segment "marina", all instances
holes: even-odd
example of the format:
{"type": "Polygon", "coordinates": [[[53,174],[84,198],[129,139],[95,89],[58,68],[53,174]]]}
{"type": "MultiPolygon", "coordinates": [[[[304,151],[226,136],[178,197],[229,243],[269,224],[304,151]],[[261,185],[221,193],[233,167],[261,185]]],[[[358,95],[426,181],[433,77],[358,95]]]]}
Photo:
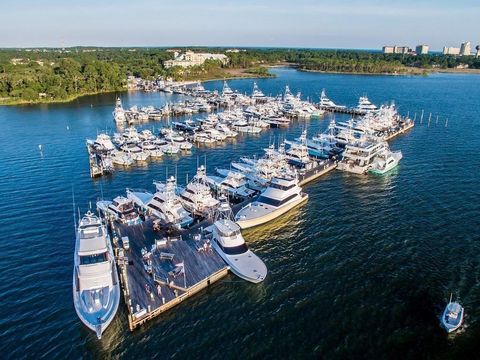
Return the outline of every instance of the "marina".
{"type": "MultiPolygon", "coordinates": [[[[266,95],[284,92],[286,82],[312,100],[324,86],[338,103],[355,104],[364,91],[379,106],[395,99],[403,113],[418,113],[424,108],[450,118],[448,129],[442,121],[428,123],[428,116],[413,123],[384,135],[383,140],[402,129],[404,135],[389,139],[389,149],[404,154],[398,166],[384,175],[360,176],[334,170],[342,158],[331,141],[329,126],[335,129],[332,135],[345,140],[367,136],[365,125],[373,126],[374,120],[349,123],[349,115],[325,113],[321,119],[290,119],[288,125],[264,130],[257,134],[192,147],[190,151],[161,155],[158,160],[134,161],[128,168],[114,164],[114,175],[89,180],[89,160],[85,150],[85,140],[105,131],[116,150],[113,133],[122,134],[128,126],[113,130],[112,112],[117,96],[113,94],[90,97],[75,105],[51,106],[47,116],[40,111],[22,112],[15,120],[24,127],[30,121],[42,126],[32,129],[27,140],[12,121],[5,121],[6,130],[19,144],[8,143],[6,162],[12,166],[11,176],[29,200],[14,208],[9,201],[1,206],[8,208],[5,226],[7,236],[33,249],[31,264],[20,259],[18,251],[4,247],[4,261],[23,264],[6,270],[5,287],[15,278],[13,269],[28,280],[24,283],[25,291],[4,294],[8,309],[13,295],[26,300],[17,305],[23,321],[29,322],[33,336],[26,346],[47,353],[58,343],[73,347],[72,354],[80,356],[107,356],[109,352],[131,355],[198,356],[208,348],[225,346],[229,352],[236,347],[228,339],[231,330],[250,336],[238,344],[246,347],[255,346],[276,356],[288,350],[288,346],[277,343],[278,351],[256,339],[265,335],[274,338],[283,327],[291,334],[310,333],[316,337],[293,337],[309,348],[318,345],[324,355],[334,354],[328,345],[343,338],[345,328],[353,334],[349,348],[355,352],[363,347],[358,337],[382,347],[384,343],[378,331],[396,340],[396,331],[408,331],[425,340],[425,333],[440,343],[446,342],[447,333],[439,326],[452,287],[456,301],[464,307],[464,324],[472,334],[475,265],[464,260],[475,255],[475,244],[461,229],[474,218],[474,193],[468,190],[473,178],[463,171],[464,180],[448,185],[439,180],[438,161],[450,165],[457,157],[451,150],[462,136],[469,136],[471,112],[460,97],[460,107],[445,100],[433,105],[420,95],[428,90],[441,100],[442,85],[433,78],[386,78],[381,81],[411,85],[374,88],[377,80],[336,75],[330,81],[328,76],[278,69],[279,79],[259,80],[256,85],[266,95]],[[239,278],[215,249],[208,229],[214,219],[196,219],[183,230],[165,231],[168,220],[163,223],[153,213],[147,216],[134,205],[140,219],[133,217],[130,225],[119,220],[113,222],[112,242],[121,288],[121,299],[117,314],[98,341],[95,331],[89,330],[76,315],[72,302],[73,229],[70,211],[72,186],[65,178],[72,178],[76,203],[84,215],[89,202],[104,201],[139,193],[141,188],[153,195],[160,190],[153,182],[165,184],[172,175],[176,178],[176,187],[185,188],[206,158],[206,176],[215,180],[210,187],[216,199],[215,185],[225,191],[228,183],[233,185],[230,198],[234,215],[251,201],[269,184],[268,158],[274,173],[282,167],[296,171],[302,191],[310,195],[307,201],[264,225],[240,231],[246,245],[269,269],[265,279],[256,285],[239,278]],[[374,329],[375,337],[345,325],[352,319],[374,329]],[[11,149],[23,150],[33,148],[30,163],[21,163],[11,149]],[[467,213],[451,212],[458,205],[459,190],[463,201],[473,204],[467,213]],[[235,316],[246,328],[222,324],[225,316],[235,316]],[[48,220],[40,214],[47,208],[58,211],[58,218],[48,220]],[[360,297],[367,312],[376,314],[375,319],[358,312],[360,297]],[[208,238],[211,242],[211,254],[199,250],[208,238]],[[199,332],[212,340],[208,345],[197,342],[199,332]],[[469,271],[452,273],[452,261],[469,271]],[[243,198],[251,193],[247,189],[257,193],[250,199],[233,200],[233,193],[243,198]],[[307,157],[301,144],[304,129],[307,137],[307,157]],[[306,87],[300,87],[297,77],[311,79],[306,87]],[[439,224],[447,220],[451,226],[427,227],[424,223],[439,224]],[[324,308],[329,308],[337,314],[334,318],[325,317],[324,308]],[[150,252],[152,276],[143,256],[150,252]],[[58,134],[56,142],[48,141],[46,132],[58,134]],[[311,323],[312,317],[324,319],[321,327],[311,323]],[[55,340],[44,337],[43,331],[58,334],[55,340]],[[462,251],[451,252],[447,244],[456,244],[462,251]],[[194,239],[202,227],[206,231],[200,240],[194,239]],[[315,170],[326,174],[312,180],[315,170]],[[55,178],[44,172],[55,168],[55,178]],[[335,89],[335,82],[344,89],[341,94],[335,89]],[[27,186],[29,178],[36,181],[36,186],[27,186]],[[302,171],[309,182],[302,182],[302,171]],[[158,284],[164,297],[158,296],[158,284]],[[50,290],[39,293],[37,287],[50,290]],[[131,295],[126,296],[125,283],[131,295]],[[39,197],[39,192],[52,195],[39,197]]],[[[121,96],[123,104],[138,104],[138,109],[149,104],[182,101],[179,94],[131,92],[121,96]]],[[[135,123],[137,136],[147,129],[157,138],[164,137],[155,121],[156,131],[150,123],[135,123]]],[[[231,88],[250,95],[254,80],[228,82],[231,88]]],[[[441,170],[442,179],[454,176],[459,170],[446,165],[441,170]]],[[[100,137],[97,146],[98,154],[111,148],[106,138],[100,137]]],[[[224,84],[220,81],[203,85],[210,91],[221,91],[224,84]]],[[[466,151],[477,143],[471,138],[460,145],[466,151]]],[[[465,82],[466,78],[443,74],[441,78],[465,82]]],[[[446,312],[454,325],[456,307],[446,312]]],[[[13,330],[18,328],[13,318],[5,317],[13,330]]],[[[138,143],[154,140],[145,132],[138,143]]],[[[16,190],[12,186],[5,194],[16,198],[16,190]]],[[[15,335],[4,327],[5,341],[15,335]]],[[[180,117],[171,120],[183,124],[188,118],[180,117]]],[[[122,151],[114,159],[121,162],[122,151]]],[[[7,108],[10,117],[15,109],[7,108]]],[[[16,337],[20,345],[27,342],[16,337]]],[[[208,113],[225,112],[226,108],[208,113]]]]}

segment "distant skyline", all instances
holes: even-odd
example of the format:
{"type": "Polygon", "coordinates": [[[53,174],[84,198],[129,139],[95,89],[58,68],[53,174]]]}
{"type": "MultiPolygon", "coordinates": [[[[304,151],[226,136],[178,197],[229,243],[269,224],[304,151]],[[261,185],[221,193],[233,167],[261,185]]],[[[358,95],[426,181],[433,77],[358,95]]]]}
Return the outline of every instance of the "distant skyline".
{"type": "Polygon", "coordinates": [[[441,50],[443,46],[460,46],[461,42],[470,41],[473,47],[480,43],[480,33],[478,29],[478,17],[480,13],[480,3],[476,0],[440,1],[413,0],[393,1],[365,0],[346,0],[339,3],[320,0],[276,1],[272,0],[260,2],[251,0],[237,1],[226,0],[176,1],[140,0],[136,1],[118,0],[109,3],[89,0],[73,3],[57,0],[34,1],[30,0],[19,0],[0,4],[0,47],[142,46],[226,46],[239,47],[246,46],[379,49],[384,45],[403,45],[414,47],[419,44],[428,44],[432,50],[441,50]]]}

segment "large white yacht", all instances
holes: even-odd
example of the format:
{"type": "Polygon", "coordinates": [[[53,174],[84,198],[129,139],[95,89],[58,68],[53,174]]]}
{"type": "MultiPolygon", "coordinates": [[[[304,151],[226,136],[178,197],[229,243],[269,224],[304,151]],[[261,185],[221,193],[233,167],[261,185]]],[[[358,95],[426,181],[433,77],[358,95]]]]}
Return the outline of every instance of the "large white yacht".
{"type": "Polygon", "coordinates": [[[264,263],[250,250],[249,250],[241,233],[240,228],[233,220],[233,214],[226,198],[222,198],[222,201],[216,213],[214,224],[205,230],[212,233],[212,246],[230,267],[230,269],[234,274],[243,279],[254,283],[258,283],[264,280],[267,274],[267,269],[264,263]]]}
{"type": "Polygon", "coordinates": [[[143,150],[140,146],[135,143],[125,143],[121,148],[122,151],[129,154],[133,160],[138,161],[146,161],[150,155],[150,153],[143,150]]]}
{"type": "Polygon", "coordinates": [[[192,223],[193,219],[183,206],[178,195],[176,193],[177,187],[176,178],[170,175],[165,184],[159,182],[155,182],[156,190],[157,190],[150,201],[146,205],[147,211],[160,219],[165,225],[172,225],[181,228],[186,227],[192,223]]]}
{"type": "Polygon", "coordinates": [[[113,114],[114,121],[118,124],[122,124],[126,122],[125,110],[123,109],[121,99],[119,98],[117,98],[115,108],[112,114],[113,114]]]}
{"type": "Polygon", "coordinates": [[[207,181],[214,190],[218,190],[225,193],[230,196],[234,198],[240,198],[253,197],[256,192],[248,187],[248,181],[245,175],[241,173],[234,171],[228,171],[225,177],[213,176],[208,176],[207,181]]]}
{"type": "Polygon", "coordinates": [[[73,297],[75,309],[82,322],[89,328],[94,331],[100,340],[102,334],[112,321],[117,311],[120,299],[120,287],[112,248],[107,230],[99,218],[89,210],[80,221],[77,230],[74,258],[73,281],[73,297]]]}
{"type": "Polygon", "coordinates": [[[257,102],[263,102],[267,101],[267,97],[265,95],[258,87],[256,83],[257,82],[254,82],[253,87],[251,98],[257,102]]]}
{"type": "Polygon", "coordinates": [[[185,189],[181,192],[180,197],[185,209],[195,215],[207,216],[212,215],[219,203],[219,201],[213,197],[209,186],[207,180],[205,167],[202,165],[197,170],[197,172],[192,181],[188,183],[185,189]]]}
{"type": "Polygon", "coordinates": [[[388,147],[387,143],[383,141],[373,141],[361,139],[357,141],[347,145],[342,155],[342,160],[338,163],[337,168],[341,170],[357,174],[365,174],[370,168],[374,159],[385,151],[388,147]]]}
{"type": "Polygon", "coordinates": [[[395,168],[399,163],[403,156],[401,151],[397,151],[393,152],[386,147],[381,153],[376,156],[371,165],[369,169],[370,173],[382,175],[395,168]]]}
{"type": "Polygon", "coordinates": [[[265,223],[278,217],[308,199],[308,195],[302,192],[301,188],[298,184],[298,177],[284,176],[286,177],[277,177],[273,178],[268,188],[263,191],[256,201],[247,205],[236,214],[235,219],[238,225],[243,229],[253,227],[265,223]]]}
{"type": "Polygon", "coordinates": [[[94,149],[100,152],[109,152],[115,149],[115,147],[109,135],[105,133],[100,133],[95,140],[87,140],[87,143],[93,146],[94,149]]]}
{"type": "Polygon", "coordinates": [[[367,112],[374,111],[378,109],[377,106],[371,103],[367,96],[361,96],[359,99],[359,101],[356,109],[359,111],[367,113],[367,112]]]}
{"type": "Polygon", "coordinates": [[[129,166],[132,165],[134,160],[132,158],[129,154],[120,150],[119,150],[114,149],[110,154],[110,158],[115,165],[129,166]]]}
{"type": "Polygon", "coordinates": [[[97,202],[97,208],[104,214],[111,217],[115,220],[121,223],[128,225],[134,225],[139,224],[141,220],[134,206],[133,200],[122,196],[118,196],[111,201],[102,200],[97,202]]]}

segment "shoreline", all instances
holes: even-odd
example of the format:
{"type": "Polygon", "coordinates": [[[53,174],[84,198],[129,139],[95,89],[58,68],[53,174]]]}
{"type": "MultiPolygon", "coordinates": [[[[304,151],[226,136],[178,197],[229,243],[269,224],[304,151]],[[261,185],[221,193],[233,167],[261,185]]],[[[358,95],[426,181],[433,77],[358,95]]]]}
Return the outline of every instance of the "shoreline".
{"type": "MultiPolygon", "coordinates": [[[[430,74],[440,73],[463,74],[480,74],[480,69],[429,69],[413,68],[418,70],[417,72],[393,73],[376,73],[354,72],[329,71],[306,69],[301,68],[299,64],[293,63],[282,62],[280,63],[262,65],[267,68],[291,68],[303,72],[327,74],[357,75],[374,76],[427,76],[430,74]]],[[[0,98],[0,106],[18,106],[23,105],[27,106],[32,105],[69,103],[82,97],[102,94],[115,93],[121,93],[131,91],[125,88],[120,89],[92,92],[73,95],[65,99],[51,99],[30,101],[26,100],[13,100],[4,102],[0,98]]],[[[275,73],[268,76],[245,72],[246,69],[231,69],[232,73],[228,73],[229,76],[219,76],[205,79],[183,80],[186,81],[194,81],[207,82],[227,80],[256,79],[263,79],[276,78],[275,73]]]]}

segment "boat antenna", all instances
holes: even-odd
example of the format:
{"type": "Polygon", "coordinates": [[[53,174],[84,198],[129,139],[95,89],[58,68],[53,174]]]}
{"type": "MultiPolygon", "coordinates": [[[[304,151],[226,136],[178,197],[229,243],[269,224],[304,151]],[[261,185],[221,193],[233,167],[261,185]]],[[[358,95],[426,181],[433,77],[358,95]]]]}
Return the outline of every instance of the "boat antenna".
{"type": "Polygon", "coordinates": [[[450,295],[450,299],[449,303],[453,302],[452,301],[452,291],[450,295]]]}
{"type": "Polygon", "coordinates": [[[177,170],[177,164],[175,164],[175,180],[177,177],[178,168],[177,170]]]}

